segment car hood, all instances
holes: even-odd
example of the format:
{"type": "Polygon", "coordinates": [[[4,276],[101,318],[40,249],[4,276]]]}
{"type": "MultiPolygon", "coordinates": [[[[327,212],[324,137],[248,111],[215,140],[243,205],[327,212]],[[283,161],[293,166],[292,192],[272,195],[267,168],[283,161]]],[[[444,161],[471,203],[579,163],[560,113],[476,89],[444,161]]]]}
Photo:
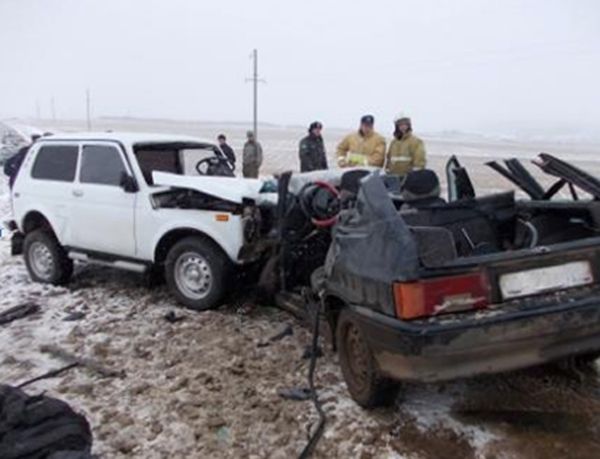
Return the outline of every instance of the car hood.
{"type": "Polygon", "coordinates": [[[249,199],[258,199],[263,185],[263,181],[259,179],[253,179],[234,177],[200,176],[185,176],[176,174],[154,171],[152,174],[154,184],[159,185],[180,188],[192,189],[230,202],[241,203],[244,198],[249,199]]]}

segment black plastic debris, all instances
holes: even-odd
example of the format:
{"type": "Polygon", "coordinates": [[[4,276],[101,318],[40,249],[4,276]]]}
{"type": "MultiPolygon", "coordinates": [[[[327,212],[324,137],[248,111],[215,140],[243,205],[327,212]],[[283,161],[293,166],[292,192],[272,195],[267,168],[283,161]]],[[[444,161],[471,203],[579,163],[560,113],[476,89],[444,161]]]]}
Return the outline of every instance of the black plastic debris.
{"type": "Polygon", "coordinates": [[[306,387],[299,388],[297,387],[290,388],[282,388],[278,390],[278,395],[284,399],[288,400],[299,401],[305,401],[311,399],[312,395],[310,388],[306,387]]]}
{"type": "Polygon", "coordinates": [[[282,331],[276,334],[271,337],[266,341],[262,341],[258,343],[257,347],[266,347],[270,345],[271,343],[279,341],[288,336],[292,336],[293,334],[293,328],[289,323],[282,331]]]}
{"type": "Polygon", "coordinates": [[[66,315],[63,319],[63,321],[76,321],[81,320],[86,317],[85,313],[80,311],[76,311],[66,315]]]}
{"type": "Polygon", "coordinates": [[[23,303],[25,304],[18,305],[0,313],[0,325],[6,324],[18,319],[37,313],[40,309],[39,305],[35,303],[23,303]]]}
{"type": "Polygon", "coordinates": [[[287,336],[292,336],[293,334],[293,330],[292,326],[288,324],[281,332],[275,335],[270,338],[269,339],[270,342],[275,342],[280,340],[287,336]]]}
{"type": "Polygon", "coordinates": [[[91,459],[92,436],[89,423],[83,415],[77,413],[64,401],[42,395],[30,396],[23,391],[14,387],[6,385],[0,385],[0,457],[4,459],[33,459],[44,458],[65,459],[69,458],[86,459],[91,459]]]}
{"type": "Polygon", "coordinates": [[[313,353],[315,358],[318,358],[323,356],[323,352],[321,347],[317,346],[313,349],[313,345],[307,345],[304,350],[303,354],[302,355],[302,359],[309,359],[313,357],[313,353]]]}
{"type": "Polygon", "coordinates": [[[176,311],[170,311],[162,317],[168,322],[171,323],[176,323],[184,320],[186,318],[183,316],[179,316],[174,312],[176,311]]]}

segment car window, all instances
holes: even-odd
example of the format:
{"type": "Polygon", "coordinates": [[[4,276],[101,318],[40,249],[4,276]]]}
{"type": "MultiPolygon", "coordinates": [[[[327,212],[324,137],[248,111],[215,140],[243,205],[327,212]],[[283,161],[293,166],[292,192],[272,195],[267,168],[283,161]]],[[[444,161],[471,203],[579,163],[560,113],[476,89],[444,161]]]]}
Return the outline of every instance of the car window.
{"type": "Polygon", "coordinates": [[[153,185],[152,174],[153,171],[165,172],[177,174],[181,174],[178,162],[178,150],[172,149],[151,149],[137,148],[134,151],[144,178],[147,184],[153,185]]]}
{"type": "Polygon", "coordinates": [[[180,152],[181,158],[181,162],[183,166],[183,171],[184,175],[199,175],[196,169],[197,163],[202,160],[208,158],[214,158],[216,154],[213,148],[195,148],[193,149],[182,149],[180,152]]]}
{"type": "Polygon", "coordinates": [[[84,145],[82,151],[82,156],[80,178],[80,183],[98,184],[119,186],[121,182],[122,176],[126,170],[120,154],[116,147],[104,145],[84,145]]]}
{"type": "Polygon", "coordinates": [[[76,171],[79,146],[75,145],[48,145],[40,147],[33,166],[31,176],[36,179],[60,181],[70,182],[74,180],[76,171]]]}

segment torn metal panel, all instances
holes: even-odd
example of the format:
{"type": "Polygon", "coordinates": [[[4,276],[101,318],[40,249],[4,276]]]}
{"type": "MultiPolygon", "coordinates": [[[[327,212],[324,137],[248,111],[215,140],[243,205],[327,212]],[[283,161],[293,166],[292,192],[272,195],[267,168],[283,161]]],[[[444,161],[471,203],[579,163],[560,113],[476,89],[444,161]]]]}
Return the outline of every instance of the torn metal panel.
{"type": "Polygon", "coordinates": [[[364,179],[358,195],[356,207],[344,214],[334,229],[332,243],[326,268],[329,275],[333,271],[340,271],[366,279],[387,283],[395,281],[416,279],[419,265],[416,241],[408,227],[393,205],[379,173],[375,172],[364,179]]]}
{"type": "Polygon", "coordinates": [[[546,194],[541,186],[524,168],[516,159],[505,161],[507,168],[495,161],[486,162],[485,164],[493,169],[526,193],[534,200],[541,200],[545,199],[546,194]]]}
{"type": "Polygon", "coordinates": [[[549,174],[560,178],[578,187],[591,195],[596,199],[600,199],[600,180],[599,180],[586,172],[578,168],[547,153],[540,153],[538,159],[532,162],[539,167],[545,172],[549,174]]]}
{"type": "Polygon", "coordinates": [[[152,174],[154,184],[159,185],[191,189],[228,201],[241,204],[244,199],[258,199],[263,185],[263,181],[259,179],[253,179],[233,177],[201,176],[185,176],[176,174],[154,171],[152,174]]]}

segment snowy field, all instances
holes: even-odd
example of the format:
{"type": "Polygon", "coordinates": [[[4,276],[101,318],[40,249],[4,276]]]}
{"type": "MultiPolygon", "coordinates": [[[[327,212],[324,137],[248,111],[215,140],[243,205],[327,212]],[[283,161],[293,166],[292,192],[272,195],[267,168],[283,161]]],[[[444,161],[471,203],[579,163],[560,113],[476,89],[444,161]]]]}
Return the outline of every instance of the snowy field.
{"type": "MultiPolygon", "coordinates": [[[[8,240],[0,243],[0,311],[31,301],[41,306],[37,314],[0,327],[0,383],[16,384],[64,364],[39,350],[42,345],[53,344],[79,356],[93,358],[109,368],[124,371],[123,377],[104,378],[85,368],[76,368],[56,378],[42,380],[27,387],[28,394],[46,392],[68,401],[90,419],[94,435],[94,452],[102,458],[163,458],[220,457],[285,458],[298,456],[318,418],[310,402],[285,401],[277,395],[279,389],[306,385],[308,361],[301,357],[311,335],[289,316],[269,305],[255,304],[251,298],[240,298],[214,311],[195,313],[178,308],[163,285],[149,290],[140,276],[96,267],[78,266],[71,284],[64,289],[31,283],[21,257],[10,257],[8,240]],[[269,339],[290,325],[294,334],[264,346],[269,339]],[[172,324],[163,317],[172,311],[184,319],[172,324]]],[[[334,355],[328,348],[318,363],[317,381],[328,419],[325,434],[318,447],[316,458],[600,458],[598,427],[600,419],[600,383],[594,373],[576,374],[553,367],[443,384],[406,386],[393,407],[365,412],[349,399],[334,355]]],[[[594,155],[600,148],[582,144],[549,144],[425,135],[432,167],[442,174],[445,158],[453,152],[463,158],[479,190],[507,189],[508,184],[481,164],[485,158],[508,156],[531,157],[540,151],[576,157],[580,165],[600,176],[600,164],[594,155]]],[[[246,127],[170,121],[96,120],[97,128],[193,134],[213,138],[223,130],[239,152],[246,127]]],[[[259,131],[266,153],[265,173],[297,167],[296,143],[303,134],[303,129],[268,126],[259,131]]],[[[21,121],[44,130],[75,130],[83,128],[82,122],[21,121]]],[[[0,179],[0,216],[11,214],[5,178],[0,179]]],[[[330,154],[344,131],[325,131],[330,154]]]]}

